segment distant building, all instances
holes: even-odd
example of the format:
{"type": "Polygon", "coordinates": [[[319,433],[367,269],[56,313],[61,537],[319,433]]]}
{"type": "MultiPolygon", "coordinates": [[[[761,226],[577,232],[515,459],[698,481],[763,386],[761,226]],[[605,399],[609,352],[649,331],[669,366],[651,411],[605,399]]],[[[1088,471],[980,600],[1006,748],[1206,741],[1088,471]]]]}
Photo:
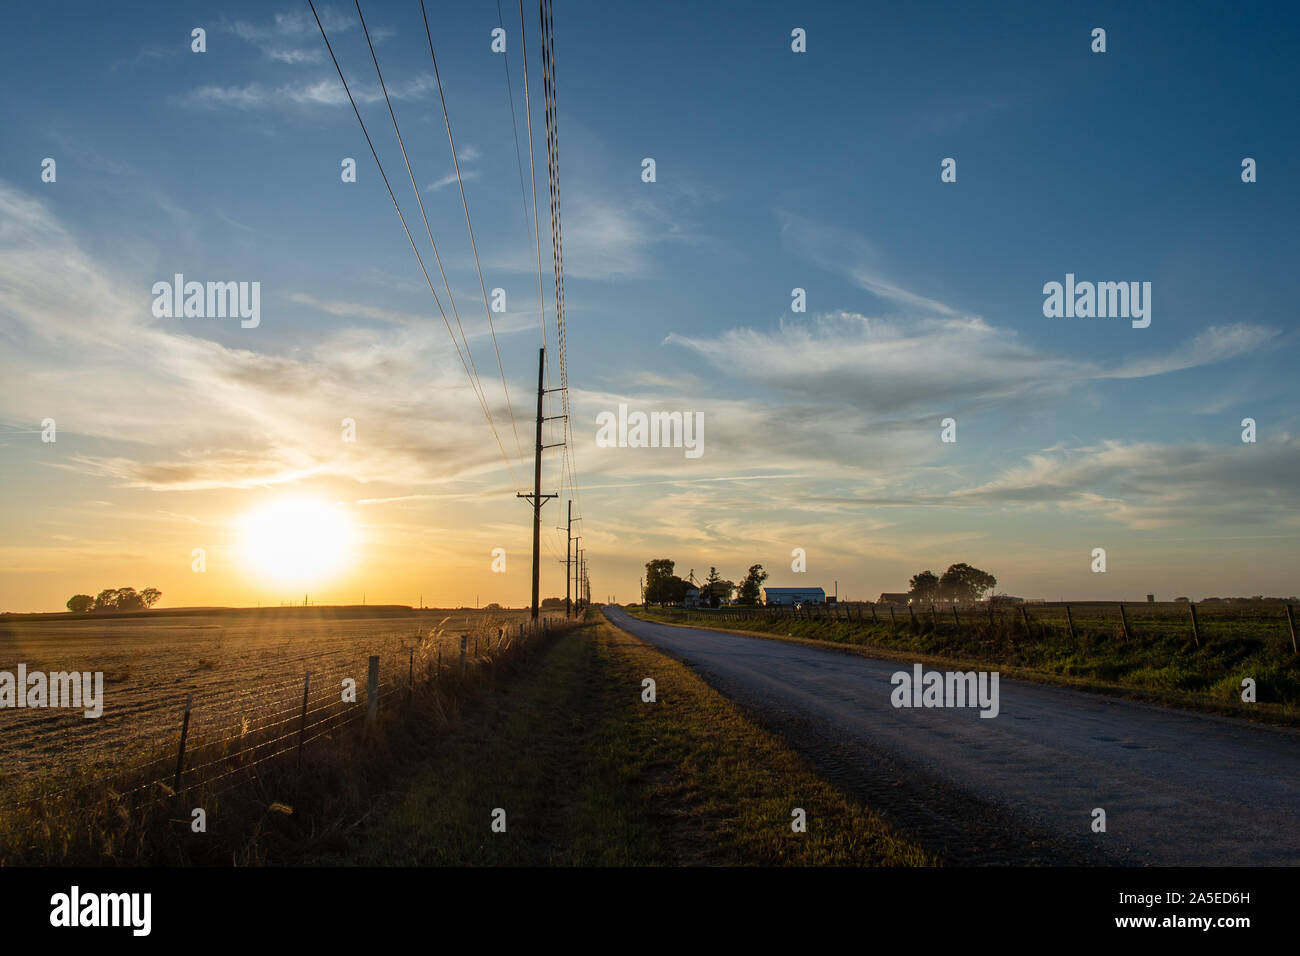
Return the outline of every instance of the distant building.
{"type": "Polygon", "coordinates": [[[821,604],[826,603],[826,596],[823,588],[791,587],[786,588],[772,587],[763,588],[765,605],[800,605],[808,603],[821,604]]]}
{"type": "Polygon", "coordinates": [[[1148,603],[1155,603],[1155,594],[1147,594],[1146,597],[1148,603]]]}
{"type": "Polygon", "coordinates": [[[1021,604],[1026,603],[1024,598],[1005,594],[996,594],[988,597],[986,601],[996,604],[1021,604]]]}
{"type": "Polygon", "coordinates": [[[907,605],[911,603],[911,595],[907,592],[898,592],[894,593],[888,592],[883,592],[876,603],[886,605],[907,605]]]}
{"type": "Polygon", "coordinates": [[[697,587],[689,587],[686,591],[681,606],[693,608],[697,608],[701,606],[700,591],[697,587]]]}

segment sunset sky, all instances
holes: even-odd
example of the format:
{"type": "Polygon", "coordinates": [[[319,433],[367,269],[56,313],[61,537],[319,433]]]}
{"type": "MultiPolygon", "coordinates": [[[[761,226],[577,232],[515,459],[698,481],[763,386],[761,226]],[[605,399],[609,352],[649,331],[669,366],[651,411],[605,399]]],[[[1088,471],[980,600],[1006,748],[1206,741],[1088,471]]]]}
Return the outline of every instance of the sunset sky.
{"type": "MultiPolygon", "coordinates": [[[[555,20],[568,360],[578,501],[594,599],[633,600],[647,559],[737,580],[761,562],[775,585],[818,585],[855,599],[905,589],[911,573],[966,560],[997,575],[1002,592],[1050,600],[1299,593],[1300,429],[1295,373],[1300,270],[1294,56],[1300,12],[1291,5],[1094,4],[1070,17],[1054,5],[894,5],[557,2],[555,20]],[[619,408],[704,414],[704,452],[596,446],[596,417],[619,408]],[[1076,280],[1152,283],[1152,320],[1044,317],[1043,285],[1076,280]],[[1090,52],[1092,28],[1107,29],[1107,52],[1090,52]],[[807,550],[807,574],[791,572],[791,549],[807,550]],[[941,420],[956,419],[957,442],[940,442],[941,420]],[[793,28],[807,30],[807,53],[791,52],[793,28]],[[1089,570],[1096,547],[1107,549],[1107,573],[1089,570]],[[957,182],[940,182],[944,158],[956,158],[957,182]],[[1258,182],[1242,183],[1244,157],[1257,161],[1258,182]],[[792,289],[806,289],[807,312],[792,312],[792,289]],[[1241,441],[1245,417],[1256,420],[1257,442],[1241,441]]],[[[306,3],[83,4],[56,18],[37,4],[8,10],[0,100],[0,611],[60,610],[70,595],[123,586],[160,588],[163,606],[325,603],[525,604],[529,596],[531,476],[539,320],[518,3],[502,3],[508,59],[490,49],[498,6],[478,1],[429,3],[430,24],[487,290],[506,289],[508,311],[492,316],[514,416],[512,424],[465,224],[418,2],[374,2],[362,6],[508,468],[461,365],[306,3]],[[238,318],[156,318],[151,287],[180,273],[189,281],[260,281],[260,325],[242,329],[238,318]],[[192,28],[207,30],[207,52],[191,52],[192,28]],[[356,159],[357,183],[340,181],[343,158],[356,159]],[[493,548],[506,549],[507,572],[491,572],[493,548]],[[57,160],[57,181],[41,182],[43,158],[57,160]],[[56,420],[57,441],[41,441],[44,419],[56,420]]],[[[317,5],[416,242],[447,305],[354,6],[317,5]]],[[[525,3],[548,338],[555,341],[536,7],[525,3]]],[[[564,506],[573,491],[556,454],[547,453],[544,490],[543,595],[563,594],[564,506]]]]}

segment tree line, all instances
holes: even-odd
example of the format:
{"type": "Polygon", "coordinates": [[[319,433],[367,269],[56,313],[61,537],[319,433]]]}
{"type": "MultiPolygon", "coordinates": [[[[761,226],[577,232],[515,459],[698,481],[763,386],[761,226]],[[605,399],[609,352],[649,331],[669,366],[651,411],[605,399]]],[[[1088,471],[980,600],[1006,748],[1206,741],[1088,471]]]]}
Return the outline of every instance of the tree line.
{"type": "Polygon", "coordinates": [[[95,596],[80,594],[72,596],[66,603],[68,610],[78,614],[92,611],[129,610],[143,610],[151,608],[163,596],[158,589],[150,587],[138,592],[133,588],[128,587],[116,589],[104,589],[95,596]]]}
{"type": "Polygon", "coordinates": [[[693,569],[685,580],[674,573],[675,562],[670,559],[653,559],[646,564],[644,601],[648,604],[680,604],[691,587],[698,587],[701,603],[712,608],[734,600],[739,604],[754,605],[761,603],[761,586],[769,575],[759,563],[751,566],[739,584],[723,578],[716,567],[711,567],[705,581],[696,583],[688,579],[693,576],[693,569]]]}

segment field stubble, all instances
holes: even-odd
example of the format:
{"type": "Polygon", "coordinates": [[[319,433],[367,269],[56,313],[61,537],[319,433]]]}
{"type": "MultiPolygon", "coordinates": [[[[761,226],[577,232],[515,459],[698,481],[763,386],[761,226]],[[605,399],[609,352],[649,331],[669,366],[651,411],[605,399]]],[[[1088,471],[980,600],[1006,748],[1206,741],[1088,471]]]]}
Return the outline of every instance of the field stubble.
{"type": "MultiPolygon", "coordinates": [[[[382,616],[340,616],[308,609],[296,613],[168,615],[163,611],[143,617],[0,622],[0,671],[14,672],[21,662],[29,672],[103,671],[103,716],[88,720],[80,709],[0,708],[0,830],[39,830],[47,836],[66,827],[89,804],[125,806],[124,795],[166,789],[172,783],[186,697],[192,695],[183,786],[203,785],[210,794],[212,779],[220,774],[236,784],[251,777],[238,771],[293,748],[302,722],[304,675],[311,673],[306,723],[310,739],[332,735],[366,707],[368,656],[380,657],[380,701],[405,695],[412,673],[416,684],[441,677],[441,692],[455,693],[461,635],[466,634],[469,665],[494,663],[502,634],[517,635],[528,611],[429,610],[382,616]],[[342,703],[343,679],[355,679],[357,704],[342,703]]],[[[452,701],[431,700],[441,722],[452,701]]]]}

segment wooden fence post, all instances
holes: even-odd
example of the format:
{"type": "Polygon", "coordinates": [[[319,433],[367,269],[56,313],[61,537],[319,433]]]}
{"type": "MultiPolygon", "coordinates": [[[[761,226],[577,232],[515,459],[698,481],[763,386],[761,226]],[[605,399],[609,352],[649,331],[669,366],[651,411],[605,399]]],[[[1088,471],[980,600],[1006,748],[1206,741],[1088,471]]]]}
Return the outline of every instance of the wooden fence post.
{"type": "Polygon", "coordinates": [[[875,605],[874,602],[871,606],[872,620],[873,624],[878,622],[875,605]]]}
{"type": "Polygon", "coordinates": [[[176,769],[174,778],[173,791],[179,795],[180,789],[180,781],[183,769],[184,757],[192,704],[192,694],[187,694],[180,739],[176,769]]]}
{"type": "Polygon", "coordinates": [[[373,725],[377,717],[379,693],[379,657],[372,654],[369,658],[367,695],[367,709],[366,722],[368,726],[373,725]]]}
{"type": "Polygon", "coordinates": [[[917,627],[917,622],[915,612],[914,605],[910,604],[908,606],[912,629],[915,631],[917,627]]]}
{"type": "Polygon", "coordinates": [[[891,604],[889,608],[891,623],[892,627],[896,628],[897,624],[893,605],[891,604]]]}
{"type": "Polygon", "coordinates": [[[413,674],[415,649],[413,646],[410,650],[410,659],[408,673],[408,690],[413,693],[414,681],[413,674]]]}
{"type": "Polygon", "coordinates": [[[1293,644],[1293,653],[1300,653],[1300,649],[1297,645],[1297,635],[1294,611],[1294,607],[1288,603],[1286,607],[1291,636],[1293,644]]]}
{"type": "Polygon", "coordinates": [[[468,634],[462,634],[461,637],[459,663],[459,669],[463,674],[466,664],[466,657],[468,645],[468,634]]]}
{"type": "Polygon", "coordinates": [[[1066,604],[1065,609],[1070,637],[1072,641],[1076,640],[1076,634],[1071,612],[1070,605],[1066,604]]]}
{"type": "Polygon", "coordinates": [[[1120,603],[1119,607],[1122,624],[1122,632],[1125,640],[1131,640],[1131,635],[1124,606],[1120,603]]]}
{"type": "Polygon", "coordinates": [[[937,631],[939,622],[936,606],[932,602],[932,616],[935,630],[937,631]]]}
{"type": "Polygon", "coordinates": [[[307,713],[309,692],[310,672],[305,673],[303,696],[300,719],[300,725],[299,738],[297,752],[297,759],[300,765],[301,760],[305,731],[305,725],[307,713]]]}
{"type": "MultiPolygon", "coordinates": [[[[1199,635],[1199,626],[1197,617],[1196,608],[1194,603],[1189,602],[1189,608],[1191,619],[1195,646],[1199,648],[1200,644],[1199,635]]],[[[1294,637],[1294,626],[1293,628],[1293,639],[1294,637]]]]}
{"type": "Polygon", "coordinates": [[[1026,634],[1029,635],[1030,631],[1030,623],[1027,614],[1027,609],[1025,605],[1021,603],[1020,608],[1021,614],[1026,634]]]}
{"type": "Polygon", "coordinates": [[[960,620],[958,614],[957,605],[954,603],[952,607],[953,616],[955,625],[960,626],[960,620]]]}

